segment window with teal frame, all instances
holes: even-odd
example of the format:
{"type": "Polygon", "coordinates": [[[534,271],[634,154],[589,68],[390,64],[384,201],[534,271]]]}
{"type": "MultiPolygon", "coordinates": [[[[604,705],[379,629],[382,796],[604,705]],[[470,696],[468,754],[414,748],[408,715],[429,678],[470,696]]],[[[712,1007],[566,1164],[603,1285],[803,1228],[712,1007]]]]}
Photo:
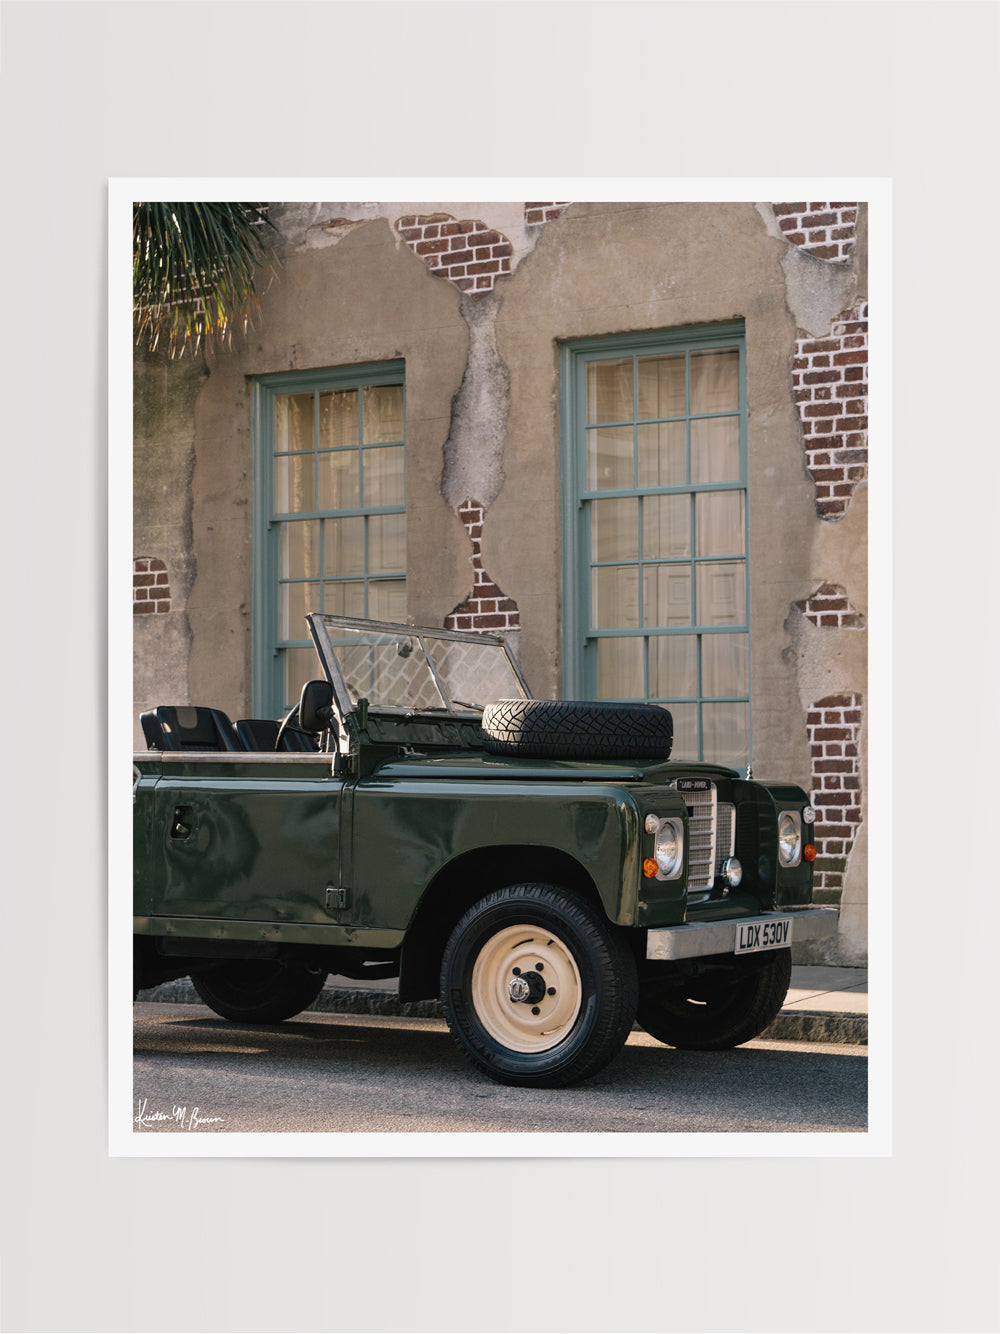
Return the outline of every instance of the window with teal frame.
{"type": "Polygon", "coordinates": [[[255,715],[277,717],[297,701],[302,683],[317,673],[317,664],[304,617],[311,612],[403,622],[406,614],[405,411],[403,366],[401,362],[266,376],[254,380],[254,494],[255,498],[253,707],[255,715]]]}
{"type": "Polygon", "coordinates": [[[562,347],[563,493],[563,693],[568,698],[647,701],[667,706],[674,716],[675,756],[745,766],[751,756],[745,343],[743,323],[577,341],[562,347]]]}

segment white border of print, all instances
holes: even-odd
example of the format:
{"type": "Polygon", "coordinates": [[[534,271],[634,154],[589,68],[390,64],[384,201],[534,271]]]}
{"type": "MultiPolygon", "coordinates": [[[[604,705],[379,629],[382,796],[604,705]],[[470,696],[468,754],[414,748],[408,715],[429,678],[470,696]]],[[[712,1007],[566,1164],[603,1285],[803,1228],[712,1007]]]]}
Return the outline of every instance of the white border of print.
{"type": "Polygon", "coordinates": [[[582,179],[517,180],[498,178],[220,179],[122,178],[109,182],[109,514],[115,517],[108,534],[109,658],[109,1152],[114,1156],[153,1157],[675,1157],[871,1157],[891,1153],[891,873],[890,854],[892,529],[891,524],[890,182],[882,178],[582,179]],[[618,1134],[230,1133],[159,1135],[135,1129],[131,1063],[131,803],[129,799],[132,741],[131,697],[132,423],[131,205],[133,199],[168,195],[176,199],[304,199],[439,200],[531,198],[716,202],[792,198],[849,198],[869,201],[870,303],[872,307],[870,433],[875,442],[869,480],[872,521],[869,534],[870,575],[869,762],[869,825],[884,836],[869,841],[869,885],[875,889],[869,904],[870,993],[869,1129],[861,1133],[745,1134],[618,1134]]]}

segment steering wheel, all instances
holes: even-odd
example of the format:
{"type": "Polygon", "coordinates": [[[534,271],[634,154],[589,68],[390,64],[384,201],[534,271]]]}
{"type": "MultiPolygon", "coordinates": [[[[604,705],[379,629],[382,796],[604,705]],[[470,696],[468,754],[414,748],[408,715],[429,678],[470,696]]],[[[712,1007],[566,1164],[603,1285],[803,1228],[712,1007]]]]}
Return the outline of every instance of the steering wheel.
{"type": "Polygon", "coordinates": [[[279,752],[285,733],[291,731],[306,736],[315,737],[316,733],[311,733],[298,726],[299,705],[296,703],[281,722],[275,741],[274,750],[279,752]]]}

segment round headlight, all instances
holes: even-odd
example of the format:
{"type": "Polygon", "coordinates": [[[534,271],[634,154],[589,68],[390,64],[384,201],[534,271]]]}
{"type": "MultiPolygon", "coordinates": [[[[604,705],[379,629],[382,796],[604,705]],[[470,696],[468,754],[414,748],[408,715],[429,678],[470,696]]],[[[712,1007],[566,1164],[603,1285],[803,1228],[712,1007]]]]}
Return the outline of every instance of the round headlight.
{"type": "Polygon", "coordinates": [[[793,867],[800,862],[802,849],[801,822],[798,813],[791,811],[783,811],[779,816],[778,825],[779,859],[782,866],[793,867]]]}
{"type": "Polygon", "coordinates": [[[679,823],[671,820],[664,820],[660,824],[656,834],[654,846],[654,857],[661,876],[670,879],[679,873],[683,859],[683,839],[682,828],[679,823]]]}

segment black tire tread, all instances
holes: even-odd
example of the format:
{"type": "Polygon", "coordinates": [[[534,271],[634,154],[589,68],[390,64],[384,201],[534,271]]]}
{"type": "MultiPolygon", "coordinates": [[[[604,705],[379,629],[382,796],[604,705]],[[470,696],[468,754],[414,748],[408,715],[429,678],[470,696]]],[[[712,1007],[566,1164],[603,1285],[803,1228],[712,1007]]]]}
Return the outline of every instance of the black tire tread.
{"type": "Polygon", "coordinates": [[[531,700],[499,700],[484,709],[482,723],[484,748],[490,753],[528,757],[639,761],[668,760],[672,747],[672,717],[669,711],[656,705],[598,701],[531,700]]]}
{"type": "Polygon", "coordinates": [[[326,974],[308,971],[300,963],[276,964],[273,969],[263,973],[259,987],[248,987],[245,981],[248,971],[243,961],[234,961],[190,977],[194,988],[206,1005],[222,1017],[234,1022],[266,1024],[280,1022],[301,1013],[317,998],[326,980],[326,974]]]}
{"type": "Polygon", "coordinates": [[[641,990],[636,1019],[639,1024],[656,1039],[678,1049],[715,1051],[729,1049],[752,1040],[767,1028],[779,1013],[787,993],[791,974],[791,950],[775,950],[772,957],[758,969],[739,979],[729,993],[714,1004],[696,1006],[687,1002],[681,989],[672,993],[647,989],[641,990]]]}

